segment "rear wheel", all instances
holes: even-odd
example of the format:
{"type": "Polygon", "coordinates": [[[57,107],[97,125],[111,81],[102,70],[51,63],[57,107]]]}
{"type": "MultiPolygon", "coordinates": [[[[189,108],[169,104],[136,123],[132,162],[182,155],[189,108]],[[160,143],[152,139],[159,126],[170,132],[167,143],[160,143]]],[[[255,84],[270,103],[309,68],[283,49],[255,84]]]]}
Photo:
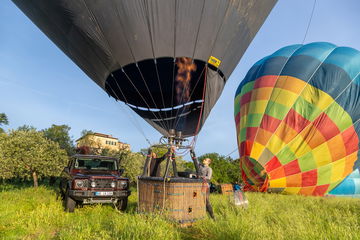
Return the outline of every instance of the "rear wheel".
{"type": "Polygon", "coordinates": [[[122,198],[124,199],[119,199],[116,204],[117,209],[121,211],[125,211],[127,207],[128,199],[129,198],[122,198]]]}
{"type": "Polygon", "coordinates": [[[65,211],[70,212],[74,212],[75,207],[76,205],[76,201],[72,199],[69,195],[69,191],[67,189],[64,199],[65,211]]]}

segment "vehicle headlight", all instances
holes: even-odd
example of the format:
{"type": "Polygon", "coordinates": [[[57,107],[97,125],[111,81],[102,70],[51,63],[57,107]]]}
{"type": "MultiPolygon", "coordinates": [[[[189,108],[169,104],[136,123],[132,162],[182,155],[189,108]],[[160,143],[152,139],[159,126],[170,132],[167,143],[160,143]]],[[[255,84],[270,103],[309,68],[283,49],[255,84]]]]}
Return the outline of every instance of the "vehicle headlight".
{"type": "Polygon", "coordinates": [[[95,181],[92,181],[90,185],[91,185],[92,188],[95,188],[96,186],[96,185],[95,181]]]}
{"type": "Polygon", "coordinates": [[[111,187],[114,188],[116,187],[116,183],[115,182],[111,182],[111,187]]]}
{"type": "Polygon", "coordinates": [[[76,179],[75,181],[74,179],[74,187],[78,189],[84,188],[87,187],[87,180],[80,179],[76,179]]]}
{"type": "Polygon", "coordinates": [[[126,182],[128,181],[118,181],[118,188],[123,189],[127,188],[128,183],[126,182]]]}

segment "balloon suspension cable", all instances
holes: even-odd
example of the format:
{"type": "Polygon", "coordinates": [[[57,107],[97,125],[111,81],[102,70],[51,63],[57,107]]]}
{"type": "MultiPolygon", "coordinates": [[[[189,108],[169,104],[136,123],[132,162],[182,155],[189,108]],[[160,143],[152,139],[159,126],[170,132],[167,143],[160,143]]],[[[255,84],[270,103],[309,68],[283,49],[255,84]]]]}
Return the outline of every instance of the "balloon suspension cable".
{"type": "Polygon", "coordinates": [[[304,37],[302,41],[302,45],[305,41],[308,33],[309,28],[311,24],[312,19],[313,17],[316,4],[316,0],[314,0],[314,1],[313,5],[312,10],[308,24],[305,32],[304,37]]]}
{"type": "MultiPolygon", "coordinates": [[[[117,104],[118,100],[116,99],[120,99],[119,97],[111,86],[112,85],[110,85],[106,83],[116,97],[117,98],[114,98],[116,105],[120,106],[120,108],[124,113],[130,117],[130,121],[134,126],[142,135],[147,143],[148,143],[150,147],[152,145],[148,138],[146,137],[145,133],[141,127],[141,126],[134,115],[131,111],[126,111],[130,109],[128,109],[126,110],[125,106],[120,105],[122,104],[117,104]]],[[[119,89],[125,100],[124,104],[128,106],[129,106],[127,100],[124,95],[120,87],[119,89]]],[[[111,76],[116,80],[112,74],[111,76]]]]}
{"type": "Polygon", "coordinates": [[[204,105],[205,99],[206,88],[207,80],[207,63],[205,66],[206,70],[205,71],[204,85],[203,87],[202,102],[201,109],[198,120],[197,126],[195,132],[195,136],[194,136],[191,144],[192,148],[195,148],[197,140],[199,129],[200,131],[200,125],[202,118],[204,105]]]}
{"type": "Polygon", "coordinates": [[[226,159],[228,157],[238,150],[238,147],[235,148],[235,149],[225,156],[226,159]]]}

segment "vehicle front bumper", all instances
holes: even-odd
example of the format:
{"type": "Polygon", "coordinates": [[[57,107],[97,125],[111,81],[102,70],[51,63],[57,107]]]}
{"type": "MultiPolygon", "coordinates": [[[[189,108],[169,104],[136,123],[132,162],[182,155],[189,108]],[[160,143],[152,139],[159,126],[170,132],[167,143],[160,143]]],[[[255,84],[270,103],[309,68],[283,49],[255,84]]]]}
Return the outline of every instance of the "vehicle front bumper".
{"type": "Polygon", "coordinates": [[[131,191],[127,190],[118,190],[114,191],[110,190],[70,190],[69,192],[69,196],[73,199],[77,201],[80,201],[84,203],[115,203],[120,199],[124,199],[128,197],[131,193],[131,191]],[[99,195],[95,194],[98,192],[112,192],[112,195],[99,195]]]}

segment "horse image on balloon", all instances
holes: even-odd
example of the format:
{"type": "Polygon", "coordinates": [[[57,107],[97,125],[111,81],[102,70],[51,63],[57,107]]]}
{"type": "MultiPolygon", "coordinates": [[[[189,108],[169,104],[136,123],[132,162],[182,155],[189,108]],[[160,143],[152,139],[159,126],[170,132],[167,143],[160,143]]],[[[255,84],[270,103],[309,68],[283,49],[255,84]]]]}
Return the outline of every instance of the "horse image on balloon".
{"type": "Polygon", "coordinates": [[[235,99],[235,117],[242,177],[246,185],[247,190],[256,191],[282,192],[292,194],[323,196],[327,195],[360,196],[359,155],[360,107],[360,78],[359,74],[360,64],[360,52],[354,49],[346,47],[338,47],[332,44],[324,42],[316,42],[304,45],[299,44],[285,47],[255,63],[237,89],[235,99]]]}

